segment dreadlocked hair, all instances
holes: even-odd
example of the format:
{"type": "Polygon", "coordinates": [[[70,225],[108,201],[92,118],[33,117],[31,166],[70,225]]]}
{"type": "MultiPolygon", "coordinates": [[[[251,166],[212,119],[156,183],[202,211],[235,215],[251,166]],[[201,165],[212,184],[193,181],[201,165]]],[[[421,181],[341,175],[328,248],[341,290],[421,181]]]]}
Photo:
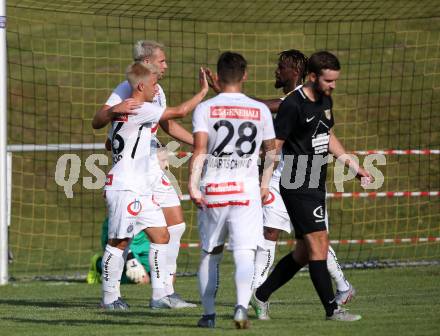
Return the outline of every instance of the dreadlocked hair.
{"type": "Polygon", "coordinates": [[[307,63],[308,59],[307,58],[303,53],[298,50],[294,49],[289,49],[291,50],[285,50],[280,53],[279,54],[279,62],[284,62],[292,66],[297,72],[301,81],[304,81],[307,73],[306,71],[307,63]]]}

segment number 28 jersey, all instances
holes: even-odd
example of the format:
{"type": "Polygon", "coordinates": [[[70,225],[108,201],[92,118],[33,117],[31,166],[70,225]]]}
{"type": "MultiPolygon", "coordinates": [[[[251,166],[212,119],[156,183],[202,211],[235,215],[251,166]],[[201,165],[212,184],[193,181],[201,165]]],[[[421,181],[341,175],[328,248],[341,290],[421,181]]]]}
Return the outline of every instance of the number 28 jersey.
{"type": "Polygon", "coordinates": [[[263,140],[275,139],[275,134],[271,114],[268,108],[263,104],[248,97],[241,93],[222,93],[198,105],[193,115],[193,133],[200,132],[208,133],[208,140],[207,157],[204,163],[200,187],[203,194],[208,203],[259,199],[260,195],[258,169],[259,152],[263,140]]]}
{"type": "Polygon", "coordinates": [[[107,190],[128,190],[136,192],[142,195],[148,195],[152,194],[151,184],[153,179],[151,168],[151,157],[150,152],[151,146],[152,128],[160,119],[165,109],[148,102],[144,102],[140,108],[133,111],[137,114],[123,116],[112,121],[109,137],[112,144],[112,154],[113,166],[108,175],[105,188],[107,190]]]}

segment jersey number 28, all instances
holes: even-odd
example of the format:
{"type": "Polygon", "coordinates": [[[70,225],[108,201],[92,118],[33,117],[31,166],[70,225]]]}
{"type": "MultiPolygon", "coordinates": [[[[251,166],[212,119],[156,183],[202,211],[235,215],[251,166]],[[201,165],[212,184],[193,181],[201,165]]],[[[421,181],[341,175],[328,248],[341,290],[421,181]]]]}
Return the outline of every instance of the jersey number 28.
{"type": "MultiPolygon", "coordinates": [[[[247,155],[251,155],[255,152],[256,146],[255,140],[257,133],[257,128],[255,124],[251,122],[247,121],[241,124],[238,128],[238,138],[235,144],[235,150],[240,157],[247,155]],[[243,144],[247,142],[251,143],[249,151],[244,152],[242,148],[243,144]],[[245,134],[247,129],[250,129],[250,134],[248,135],[245,134]]],[[[227,146],[233,137],[235,132],[233,124],[227,120],[218,120],[213,126],[217,132],[221,127],[225,127],[228,132],[226,136],[218,146],[214,150],[212,154],[217,157],[231,155],[231,152],[224,152],[225,147],[227,146]]]]}

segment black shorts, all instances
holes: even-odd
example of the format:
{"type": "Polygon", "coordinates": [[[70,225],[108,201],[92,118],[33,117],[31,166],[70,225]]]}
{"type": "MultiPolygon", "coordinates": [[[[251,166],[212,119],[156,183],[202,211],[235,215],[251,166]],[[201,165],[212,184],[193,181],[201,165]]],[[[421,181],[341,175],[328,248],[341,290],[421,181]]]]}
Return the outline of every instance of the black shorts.
{"type": "Polygon", "coordinates": [[[325,196],[318,193],[293,193],[281,188],[280,192],[295,231],[295,238],[299,239],[303,239],[303,236],[310,233],[327,230],[327,216],[325,200],[325,196]]]}

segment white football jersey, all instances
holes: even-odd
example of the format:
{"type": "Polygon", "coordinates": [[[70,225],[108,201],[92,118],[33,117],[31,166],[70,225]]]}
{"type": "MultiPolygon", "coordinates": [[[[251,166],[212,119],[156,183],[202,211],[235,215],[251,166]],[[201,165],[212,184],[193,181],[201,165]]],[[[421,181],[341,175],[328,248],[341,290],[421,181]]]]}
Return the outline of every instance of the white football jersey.
{"type": "MultiPolygon", "coordinates": [[[[118,85],[112,93],[105,104],[109,106],[114,106],[131,97],[132,90],[130,85],[127,80],[118,85]]],[[[157,148],[161,146],[156,136],[159,124],[157,123],[151,128],[152,137],[150,153],[151,164],[150,165],[150,169],[155,170],[159,173],[161,171],[159,163],[157,156],[157,148]]],[[[164,92],[161,86],[157,83],[157,91],[152,103],[164,109],[166,108],[166,97],[164,92]]]]}
{"type": "Polygon", "coordinates": [[[271,113],[265,105],[248,97],[241,93],[222,93],[198,105],[193,115],[193,133],[200,132],[208,132],[208,155],[203,169],[201,181],[201,191],[208,202],[221,202],[235,200],[248,200],[260,198],[258,167],[259,151],[263,140],[274,139],[275,135],[271,113]]]}
{"type": "Polygon", "coordinates": [[[147,195],[152,194],[152,176],[150,155],[151,141],[151,132],[152,128],[159,120],[165,109],[146,101],[140,108],[133,110],[138,114],[124,116],[113,121],[110,132],[110,136],[112,144],[112,154],[113,166],[108,175],[105,190],[128,190],[136,192],[142,195],[147,195]]]}

